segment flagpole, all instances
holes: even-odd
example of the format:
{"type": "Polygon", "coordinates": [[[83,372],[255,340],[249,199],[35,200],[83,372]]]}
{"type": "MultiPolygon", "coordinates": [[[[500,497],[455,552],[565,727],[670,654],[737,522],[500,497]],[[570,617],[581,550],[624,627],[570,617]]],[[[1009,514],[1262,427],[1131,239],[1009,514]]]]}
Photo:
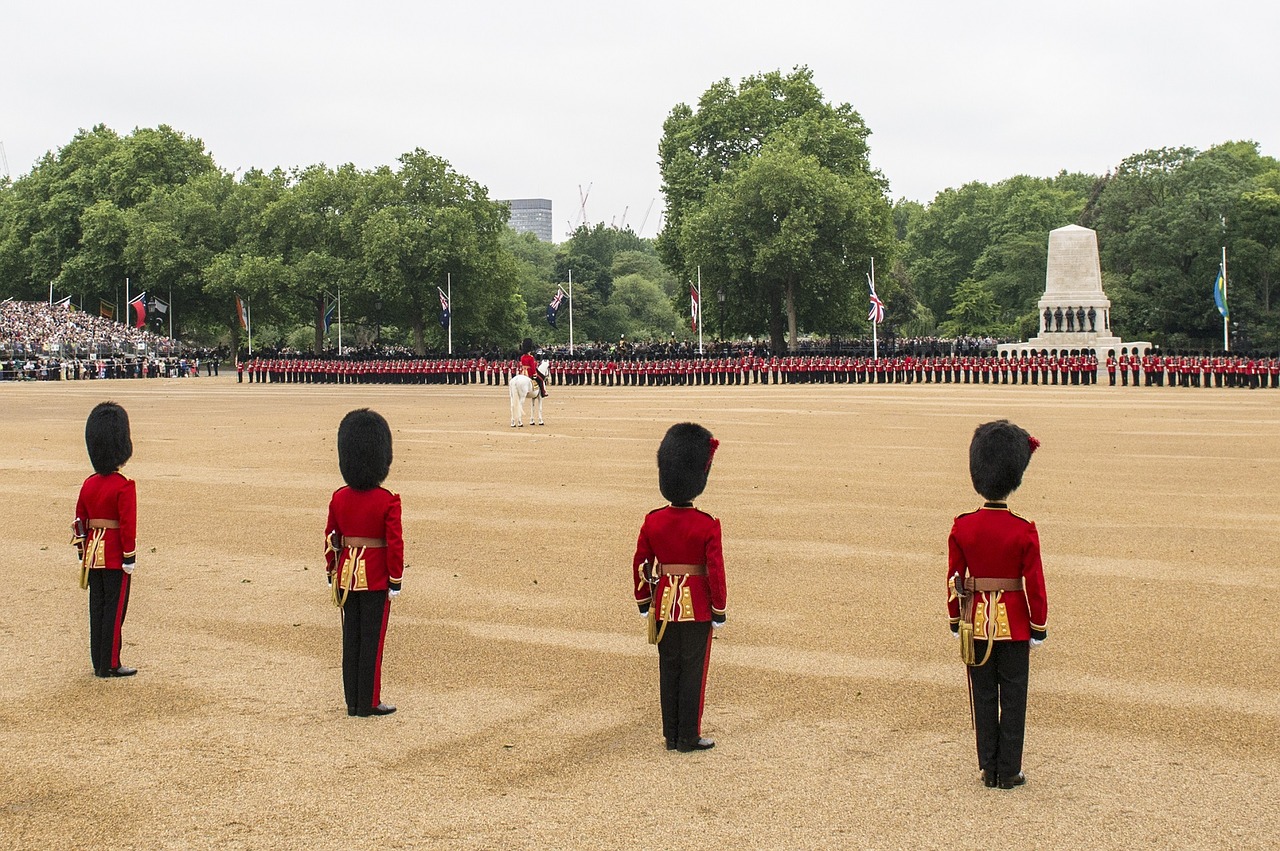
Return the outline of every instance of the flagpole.
{"type": "Polygon", "coordinates": [[[126,277],[126,291],[125,295],[126,309],[126,313],[130,302],[129,292],[130,282],[128,277],[126,277]]]}
{"type": "Polygon", "coordinates": [[[169,336],[172,341],[173,335],[173,307],[172,290],[170,287],[169,292],[170,299],[168,303],[167,310],[169,317],[169,336]]]}
{"type": "MultiPolygon", "coordinates": [[[[872,325],[873,323],[873,359],[878,360],[878,323],[873,316],[872,325]]],[[[872,291],[874,294],[874,256],[871,259],[871,272],[870,274],[872,291]]]]}
{"type": "Polygon", "coordinates": [[[244,304],[246,316],[246,328],[248,335],[248,352],[251,357],[252,355],[252,332],[251,307],[247,299],[244,304]]]}
{"type": "Polygon", "coordinates": [[[336,287],[337,293],[336,297],[337,303],[338,341],[338,354],[340,358],[343,354],[342,347],[342,327],[341,298],[340,283],[336,287]]]}
{"type": "Polygon", "coordinates": [[[702,306],[702,295],[700,269],[700,264],[697,268],[697,284],[698,296],[697,317],[699,344],[699,355],[704,354],[703,337],[702,306]]]}
{"type": "Polygon", "coordinates": [[[449,317],[447,327],[447,341],[448,353],[451,357],[453,353],[452,348],[452,308],[451,285],[451,273],[447,273],[446,296],[449,306],[449,317]]]}
{"type": "MultiPolygon", "coordinates": [[[[1228,284],[1227,273],[1227,262],[1225,244],[1222,248],[1222,267],[1223,289],[1223,300],[1224,306],[1228,306],[1227,293],[1228,284]]],[[[1229,332],[1228,328],[1229,320],[1229,306],[1228,308],[1228,314],[1223,316],[1223,329],[1224,351],[1229,353],[1229,332]]]]}
{"type": "Polygon", "coordinates": [[[49,290],[49,303],[52,307],[53,301],[53,291],[54,285],[51,279],[49,290]]]}
{"type": "Polygon", "coordinates": [[[569,352],[572,357],[574,350],[573,313],[572,276],[572,270],[568,269],[568,284],[569,288],[568,292],[569,302],[569,327],[570,333],[569,352]]]}

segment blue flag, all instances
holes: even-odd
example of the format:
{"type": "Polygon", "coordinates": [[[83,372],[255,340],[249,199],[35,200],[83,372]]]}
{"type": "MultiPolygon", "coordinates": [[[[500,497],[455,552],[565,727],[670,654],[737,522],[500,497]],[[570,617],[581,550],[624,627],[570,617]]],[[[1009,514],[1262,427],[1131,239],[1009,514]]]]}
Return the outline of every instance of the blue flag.
{"type": "Polygon", "coordinates": [[[336,299],[327,305],[324,317],[324,331],[327,333],[332,325],[336,313],[337,305],[336,299]]]}
{"type": "Polygon", "coordinates": [[[450,301],[447,295],[438,287],[438,291],[440,298],[441,308],[440,323],[442,328],[447,329],[450,323],[450,301]]]}
{"type": "Polygon", "coordinates": [[[557,327],[556,322],[558,311],[565,296],[565,292],[562,288],[558,287],[556,295],[549,304],[547,308],[547,320],[549,324],[553,329],[557,327]]]}
{"type": "Polygon", "coordinates": [[[1229,309],[1227,303],[1226,280],[1223,268],[1220,266],[1218,274],[1214,284],[1214,299],[1217,309],[1224,318],[1229,318],[1229,309]]]}

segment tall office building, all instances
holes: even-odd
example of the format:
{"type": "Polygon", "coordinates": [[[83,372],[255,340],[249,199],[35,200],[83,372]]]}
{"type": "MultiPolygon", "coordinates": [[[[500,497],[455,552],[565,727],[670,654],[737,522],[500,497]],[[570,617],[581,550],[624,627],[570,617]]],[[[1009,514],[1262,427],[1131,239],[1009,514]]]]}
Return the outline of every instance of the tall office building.
{"type": "Polygon", "coordinates": [[[533,233],[540,241],[553,242],[552,201],[547,199],[513,199],[505,201],[510,207],[509,226],[519,233],[533,233]]]}

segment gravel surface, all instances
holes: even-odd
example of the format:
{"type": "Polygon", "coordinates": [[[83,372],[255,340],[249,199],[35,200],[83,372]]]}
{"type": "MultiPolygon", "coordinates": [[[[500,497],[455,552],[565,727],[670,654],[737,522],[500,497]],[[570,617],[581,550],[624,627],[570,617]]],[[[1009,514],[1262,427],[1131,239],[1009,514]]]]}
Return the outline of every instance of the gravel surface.
{"type": "Polygon", "coordinates": [[[0,487],[10,518],[0,549],[9,595],[0,622],[0,848],[697,848],[1264,848],[1280,844],[1280,649],[1274,633],[1280,612],[1280,391],[948,386],[672,388],[552,388],[543,428],[510,429],[501,387],[241,386],[226,378],[0,386],[0,487]],[[979,782],[962,669],[944,615],[946,539],[953,515],[980,505],[967,480],[967,445],[974,426],[1007,416],[1043,440],[1011,507],[1039,525],[1050,600],[1049,641],[1033,654],[1024,788],[989,791],[979,782]],[[729,583],[728,625],[713,646],[704,727],[718,747],[690,755],[664,751],[657,711],[657,661],[630,597],[630,557],[644,512],[660,506],[654,455],[665,428],[681,419],[703,422],[722,442],[700,507],[722,518],[729,583]],[[408,570],[388,628],[382,696],[401,710],[387,718],[347,718],[341,692],[339,620],[325,589],[321,538],[328,496],[340,484],[334,438],[343,413],[364,405],[383,413],[393,428],[395,459],[387,486],[403,495],[408,570]],[[140,522],[138,560],[121,659],[141,672],[125,680],[94,679],[88,657],[86,600],[67,539],[78,485],[90,471],[82,440],[86,413],[104,398],[121,402],[132,416],[140,522]]]}

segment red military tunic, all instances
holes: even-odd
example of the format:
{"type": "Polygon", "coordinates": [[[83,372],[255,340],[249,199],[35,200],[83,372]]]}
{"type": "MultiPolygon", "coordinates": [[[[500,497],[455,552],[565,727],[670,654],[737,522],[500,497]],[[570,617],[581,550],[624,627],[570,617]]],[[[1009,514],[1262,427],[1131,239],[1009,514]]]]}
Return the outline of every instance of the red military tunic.
{"type": "MultiPolygon", "coordinates": [[[[1025,591],[976,592],[973,596],[975,640],[1025,641],[1031,638],[1044,639],[1047,628],[1047,601],[1038,534],[1034,523],[1011,512],[1003,502],[987,502],[981,509],[961,515],[955,519],[949,540],[948,588],[953,577],[1023,579],[1025,591]]],[[[959,604],[955,598],[948,601],[949,619],[954,628],[960,619],[959,604]]]]}
{"type": "Polygon", "coordinates": [[[120,570],[124,564],[133,564],[136,553],[136,491],[134,481],[117,471],[105,475],[95,474],[88,477],[82,485],[76,506],[75,515],[84,533],[91,536],[94,530],[90,529],[90,520],[102,520],[118,522],[118,528],[103,528],[103,536],[97,557],[89,567],[120,570]]]}
{"type": "Polygon", "coordinates": [[[535,359],[531,354],[526,353],[521,355],[520,360],[520,364],[523,374],[531,378],[536,378],[537,374],[537,363],[535,359]]]}
{"type": "Polygon", "coordinates": [[[382,487],[361,491],[345,486],[334,492],[329,506],[325,540],[335,543],[336,547],[326,547],[326,570],[330,577],[341,574],[341,566],[358,548],[345,548],[334,536],[373,538],[385,540],[385,547],[365,547],[362,558],[365,566],[362,579],[358,570],[353,578],[352,590],[386,591],[390,587],[398,589],[403,577],[404,561],[404,547],[401,518],[401,501],[399,496],[382,487]]]}
{"type": "Polygon", "coordinates": [[[635,599],[643,612],[654,602],[661,607],[656,614],[658,620],[683,621],[723,621],[726,609],[726,585],[722,549],[720,520],[691,506],[673,506],[652,510],[646,517],[639,534],[633,564],[635,599]],[[662,564],[705,566],[705,575],[663,575],[652,588],[644,578],[642,564],[654,559],[662,564]]]}

